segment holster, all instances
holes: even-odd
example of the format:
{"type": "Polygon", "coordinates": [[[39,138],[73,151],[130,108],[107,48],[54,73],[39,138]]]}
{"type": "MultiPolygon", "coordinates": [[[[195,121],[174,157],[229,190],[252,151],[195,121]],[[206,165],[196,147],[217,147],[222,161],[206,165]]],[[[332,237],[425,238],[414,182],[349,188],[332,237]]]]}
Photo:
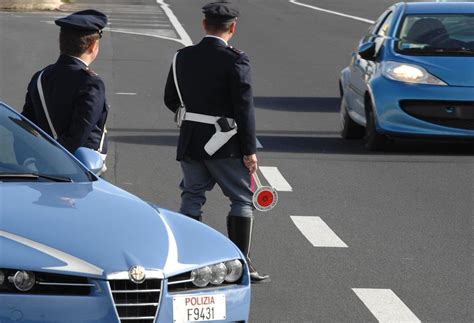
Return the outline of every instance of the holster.
{"type": "Polygon", "coordinates": [[[178,120],[185,121],[189,121],[212,125],[214,125],[216,129],[216,132],[209,140],[205,145],[204,148],[207,154],[211,156],[225,144],[229,141],[231,137],[237,133],[237,125],[234,119],[230,118],[213,116],[190,112],[186,112],[185,106],[180,106],[184,110],[181,112],[176,111],[176,119],[179,126],[178,120]],[[182,115],[178,114],[182,113],[182,115]]]}
{"type": "Polygon", "coordinates": [[[204,148],[207,154],[211,156],[224,145],[229,141],[231,137],[235,135],[237,133],[237,129],[235,128],[231,130],[226,132],[222,132],[221,129],[217,129],[216,133],[215,133],[205,145],[204,148]]]}

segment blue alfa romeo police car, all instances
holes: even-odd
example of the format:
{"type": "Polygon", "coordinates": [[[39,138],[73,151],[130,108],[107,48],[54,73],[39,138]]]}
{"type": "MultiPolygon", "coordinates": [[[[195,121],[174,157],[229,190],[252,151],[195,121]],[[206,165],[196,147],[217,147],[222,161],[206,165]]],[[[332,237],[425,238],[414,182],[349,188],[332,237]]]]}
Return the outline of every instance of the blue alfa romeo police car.
{"type": "Polygon", "coordinates": [[[103,166],[100,157],[93,151],[81,148],[76,152],[80,162],[33,124],[0,102],[0,322],[176,322],[199,321],[248,321],[250,301],[250,283],[247,265],[241,252],[229,239],[204,224],[146,202],[93,175],[103,166]]]}
{"type": "Polygon", "coordinates": [[[360,42],[357,50],[352,53],[350,65],[343,70],[340,77],[341,107],[341,134],[343,138],[365,138],[366,147],[370,150],[382,149],[388,137],[429,137],[437,139],[460,139],[474,142],[474,2],[435,2],[419,3],[398,3],[391,7],[380,16],[360,42]]]}

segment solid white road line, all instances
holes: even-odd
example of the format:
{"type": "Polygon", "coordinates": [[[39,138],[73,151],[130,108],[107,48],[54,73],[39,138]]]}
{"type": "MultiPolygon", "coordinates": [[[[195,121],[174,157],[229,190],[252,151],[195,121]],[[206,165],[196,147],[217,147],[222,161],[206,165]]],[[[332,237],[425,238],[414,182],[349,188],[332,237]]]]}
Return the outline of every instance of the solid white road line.
{"type": "Polygon", "coordinates": [[[114,94],[118,95],[122,95],[133,96],[138,94],[136,93],[122,92],[118,92],[114,94]]]}
{"type": "Polygon", "coordinates": [[[352,19],[372,24],[374,23],[374,21],[364,18],[346,14],[318,7],[298,2],[294,0],[290,0],[289,2],[294,4],[315,10],[332,14],[352,19]]]}
{"type": "Polygon", "coordinates": [[[144,36],[157,38],[164,39],[177,42],[181,44],[183,44],[181,40],[174,37],[175,32],[171,30],[164,30],[142,29],[133,29],[136,31],[133,31],[125,29],[118,29],[108,28],[108,27],[104,29],[110,32],[120,33],[127,34],[144,36]],[[163,35],[163,34],[168,32],[171,35],[167,36],[163,35]]]}
{"type": "Polygon", "coordinates": [[[319,217],[311,216],[290,216],[295,225],[314,247],[330,247],[347,248],[348,246],[337,236],[335,232],[331,230],[329,226],[319,217]]]}
{"type": "Polygon", "coordinates": [[[175,29],[181,39],[181,43],[185,46],[189,46],[193,44],[192,40],[183,27],[179,22],[177,18],[169,7],[168,3],[167,5],[163,0],[156,0],[156,1],[162,8],[165,13],[168,17],[171,23],[175,29]]]}
{"type": "Polygon", "coordinates": [[[146,23],[137,22],[133,23],[109,23],[108,25],[113,27],[110,28],[114,28],[115,26],[119,26],[119,28],[138,28],[155,27],[160,28],[165,27],[169,27],[169,24],[163,23],[146,23]]]}
{"type": "Polygon", "coordinates": [[[292,191],[292,188],[279,171],[277,167],[260,166],[259,169],[270,185],[272,187],[278,191],[292,191]]]}
{"type": "Polygon", "coordinates": [[[356,294],[367,307],[379,322],[384,323],[400,322],[409,323],[421,322],[415,315],[397,296],[391,289],[373,289],[353,288],[353,290],[356,294]]]}

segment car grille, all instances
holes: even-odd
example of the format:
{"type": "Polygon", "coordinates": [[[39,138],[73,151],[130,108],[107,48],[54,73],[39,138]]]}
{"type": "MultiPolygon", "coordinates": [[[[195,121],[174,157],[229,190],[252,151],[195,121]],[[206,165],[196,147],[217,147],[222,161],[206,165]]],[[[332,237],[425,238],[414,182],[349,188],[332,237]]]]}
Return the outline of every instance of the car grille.
{"type": "Polygon", "coordinates": [[[474,130],[474,102],[462,101],[439,101],[417,100],[401,100],[400,104],[403,110],[410,115],[416,118],[432,123],[453,128],[474,130]]]}
{"type": "Polygon", "coordinates": [[[128,322],[149,323],[153,322],[157,313],[159,307],[162,285],[162,280],[158,279],[148,279],[138,285],[130,280],[110,280],[109,282],[113,298],[119,318],[121,322],[128,322]]]}
{"type": "Polygon", "coordinates": [[[37,279],[37,291],[42,294],[71,295],[77,296],[84,295],[90,295],[92,288],[95,288],[95,285],[89,282],[87,278],[81,277],[63,275],[47,274],[41,274],[37,279]]]}
{"type": "Polygon", "coordinates": [[[187,272],[179,275],[174,276],[169,278],[167,283],[168,287],[168,291],[169,293],[178,292],[189,291],[199,289],[192,282],[191,276],[191,272],[187,272]]]}

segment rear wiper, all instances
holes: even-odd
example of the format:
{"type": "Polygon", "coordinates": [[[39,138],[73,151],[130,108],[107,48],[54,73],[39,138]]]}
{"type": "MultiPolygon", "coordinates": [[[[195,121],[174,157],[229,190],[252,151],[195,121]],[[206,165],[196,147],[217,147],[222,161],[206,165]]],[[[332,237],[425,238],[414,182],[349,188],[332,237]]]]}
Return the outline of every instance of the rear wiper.
{"type": "Polygon", "coordinates": [[[0,180],[5,179],[32,179],[36,180],[40,178],[49,180],[57,182],[72,182],[72,179],[68,177],[64,176],[52,175],[37,173],[12,173],[0,172],[0,180]]]}

